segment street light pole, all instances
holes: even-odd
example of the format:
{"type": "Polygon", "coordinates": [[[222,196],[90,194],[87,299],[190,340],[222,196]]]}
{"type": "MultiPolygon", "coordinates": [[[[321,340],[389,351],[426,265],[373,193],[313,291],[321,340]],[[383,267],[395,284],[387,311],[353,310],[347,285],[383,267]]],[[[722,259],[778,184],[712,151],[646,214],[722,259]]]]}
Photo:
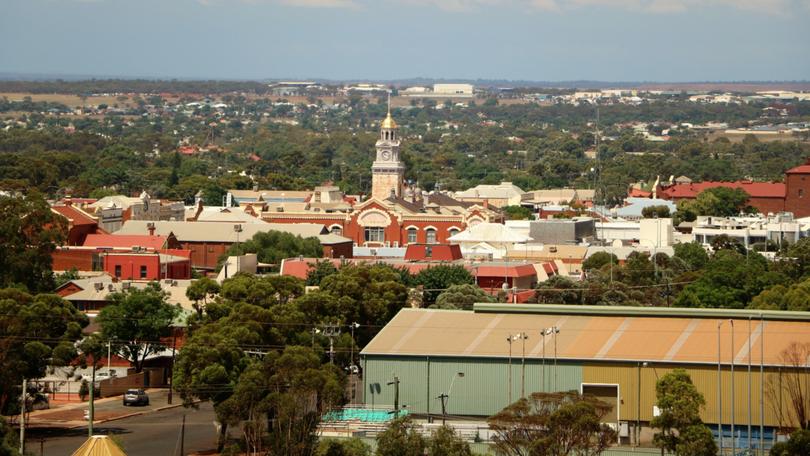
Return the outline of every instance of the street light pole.
{"type": "Polygon", "coordinates": [[[552,328],[553,332],[554,344],[554,381],[553,386],[555,393],[557,390],[557,380],[558,376],[557,367],[557,336],[560,331],[558,327],[554,326],[552,328]]]}
{"type": "Polygon", "coordinates": [[[734,339],[734,319],[728,319],[731,327],[731,343],[730,364],[731,383],[730,387],[731,389],[730,393],[731,433],[731,443],[732,455],[736,454],[735,418],[735,387],[734,366],[735,362],[734,358],[735,354],[734,339]]]}
{"type": "Polygon", "coordinates": [[[525,395],[525,342],[528,337],[527,333],[521,333],[520,336],[522,340],[522,358],[521,389],[521,398],[527,397],[525,395]]]}
{"type": "Polygon", "coordinates": [[[722,418],[722,384],[721,361],[721,328],[724,321],[719,321],[717,327],[717,352],[718,356],[717,373],[717,384],[718,406],[718,434],[720,455],[723,451],[723,441],[722,418]]]}
{"type": "Polygon", "coordinates": [[[510,335],[506,338],[509,345],[508,366],[508,402],[510,406],[512,403],[512,347],[513,337],[514,336],[510,335]]]}

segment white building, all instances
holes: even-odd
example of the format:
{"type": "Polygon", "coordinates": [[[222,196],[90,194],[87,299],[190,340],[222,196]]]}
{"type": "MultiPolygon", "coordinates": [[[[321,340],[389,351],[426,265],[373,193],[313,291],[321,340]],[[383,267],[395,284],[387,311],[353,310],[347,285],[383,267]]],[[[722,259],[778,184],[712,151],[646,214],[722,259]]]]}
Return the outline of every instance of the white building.
{"type": "Polygon", "coordinates": [[[474,87],[472,84],[434,84],[433,91],[435,95],[441,95],[457,97],[473,97],[474,87]]]}
{"type": "Polygon", "coordinates": [[[738,241],[744,246],[748,247],[756,243],[763,243],[769,241],[779,244],[784,242],[793,243],[804,237],[810,236],[810,218],[796,219],[789,213],[782,213],[772,216],[724,217],[700,216],[694,223],[692,234],[694,240],[705,245],[710,245],[715,238],[722,235],[727,236],[738,241]]]}

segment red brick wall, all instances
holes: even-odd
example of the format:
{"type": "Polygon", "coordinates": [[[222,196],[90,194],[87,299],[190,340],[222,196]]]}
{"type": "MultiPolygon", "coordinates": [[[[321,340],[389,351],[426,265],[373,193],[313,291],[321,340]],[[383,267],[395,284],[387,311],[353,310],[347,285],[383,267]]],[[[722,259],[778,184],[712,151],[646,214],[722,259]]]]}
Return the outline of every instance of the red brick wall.
{"type": "Polygon", "coordinates": [[[182,248],[191,251],[191,263],[192,267],[196,268],[215,269],[218,258],[229,249],[232,243],[202,242],[182,242],[182,248]]]}
{"type": "Polygon", "coordinates": [[[352,242],[348,242],[344,243],[329,245],[323,245],[323,257],[328,258],[353,258],[353,246],[352,242]]]}
{"type": "Polygon", "coordinates": [[[82,250],[58,249],[52,253],[52,269],[58,271],[66,271],[75,267],[78,271],[92,271],[92,257],[95,252],[90,250],[82,250]]]}
{"type": "Polygon", "coordinates": [[[160,276],[159,255],[142,255],[134,254],[132,255],[106,255],[104,258],[104,271],[114,277],[116,266],[120,266],[121,275],[118,277],[123,280],[138,280],[142,279],[149,280],[159,280],[160,276]],[[141,277],[140,271],[142,266],[146,266],[146,277],[141,277]]]}
{"type": "Polygon", "coordinates": [[[796,174],[792,173],[787,175],[786,182],[786,190],[787,194],[784,206],[786,211],[792,212],[796,218],[810,216],[810,174],[796,174]]]}
{"type": "Polygon", "coordinates": [[[786,201],[782,198],[759,198],[753,197],[748,199],[748,205],[756,208],[759,213],[763,214],[783,212],[786,201]]]}

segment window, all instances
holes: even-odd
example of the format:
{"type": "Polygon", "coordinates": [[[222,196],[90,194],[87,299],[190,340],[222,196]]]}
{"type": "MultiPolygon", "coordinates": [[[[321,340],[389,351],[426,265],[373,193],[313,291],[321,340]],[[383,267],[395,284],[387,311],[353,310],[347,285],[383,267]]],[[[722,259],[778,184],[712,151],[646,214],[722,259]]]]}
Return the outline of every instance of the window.
{"type": "Polygon", "coordinates": [[[426,231],[426,243],[430,244],[434,244],[437,242],[436,235],[436,230],[432,228],[428,228],[426,231]]]}
{"type": "Polygon", "coordinates": [[[140,278],[142,279],[146,279],[147,277],[147,266],[145,265],[141,265],[140,268],[140,278]]]}
{"type": "Polygon", "coordinates": [[[451,228],[449,231],[449,236],[451,237],[457,235],[459,232],[459,230],[455,228],[451,228]]]}
{"type": "Polygon", "coordinates": [[[104,268],[103,263],[103,257],[100,255],[96,253],[95,252],[92,256],[92,261],[91,259],[92,267],[92,271],[103,271],[104,268]]]}
{"type": "Polygon", "coordinates": [[[432,247],[430,246],[426,246],[425,251],[425,257],[427,258],[431,258],[432,256],[432,247]]]}
{"type": "Polygon", "coordinates": [[[364,231],[365,237],[365,242],[384,242],[385,238],[384,231],[384,227],[366,227],[364,231]]]}
{"type": "Polygon", "coordinates": [[[115,265],[114,272],[115,277],[121,277],[121,265],[115,265]]]}
{"type": "Polygon", "coordinates": [[[330,231],[333,234],[338,235],[342,235],[342,227],[338,226],[333,226],[330,231]]]}
{"type": "Polygon", "coordinates": [[[410,243],[416,243],[417,241],[417,229],[415,228],[409,228],[407,231],[407,242],[410,243]]]}
{"type": "Polygon", "coordinates": [[[798,192],[798,196],[799,198],[803,198],[804,191],[803,189],[799,189],[798,192]]]}

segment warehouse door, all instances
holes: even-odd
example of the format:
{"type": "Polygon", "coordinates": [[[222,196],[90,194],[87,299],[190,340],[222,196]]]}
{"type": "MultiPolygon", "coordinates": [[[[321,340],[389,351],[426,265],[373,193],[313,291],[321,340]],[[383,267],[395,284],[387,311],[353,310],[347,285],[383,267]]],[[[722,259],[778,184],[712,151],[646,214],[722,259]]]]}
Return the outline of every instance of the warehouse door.
{"type": "Polygon", "coordinates": [[[603,419],[605,423],[618,423],[619,419],[619,411],[618,406],[619,402],[618,385],[586,384],[582,384],[582,394],[594,396],[598,399],[611,405],[613,409],[603,419]]]}

